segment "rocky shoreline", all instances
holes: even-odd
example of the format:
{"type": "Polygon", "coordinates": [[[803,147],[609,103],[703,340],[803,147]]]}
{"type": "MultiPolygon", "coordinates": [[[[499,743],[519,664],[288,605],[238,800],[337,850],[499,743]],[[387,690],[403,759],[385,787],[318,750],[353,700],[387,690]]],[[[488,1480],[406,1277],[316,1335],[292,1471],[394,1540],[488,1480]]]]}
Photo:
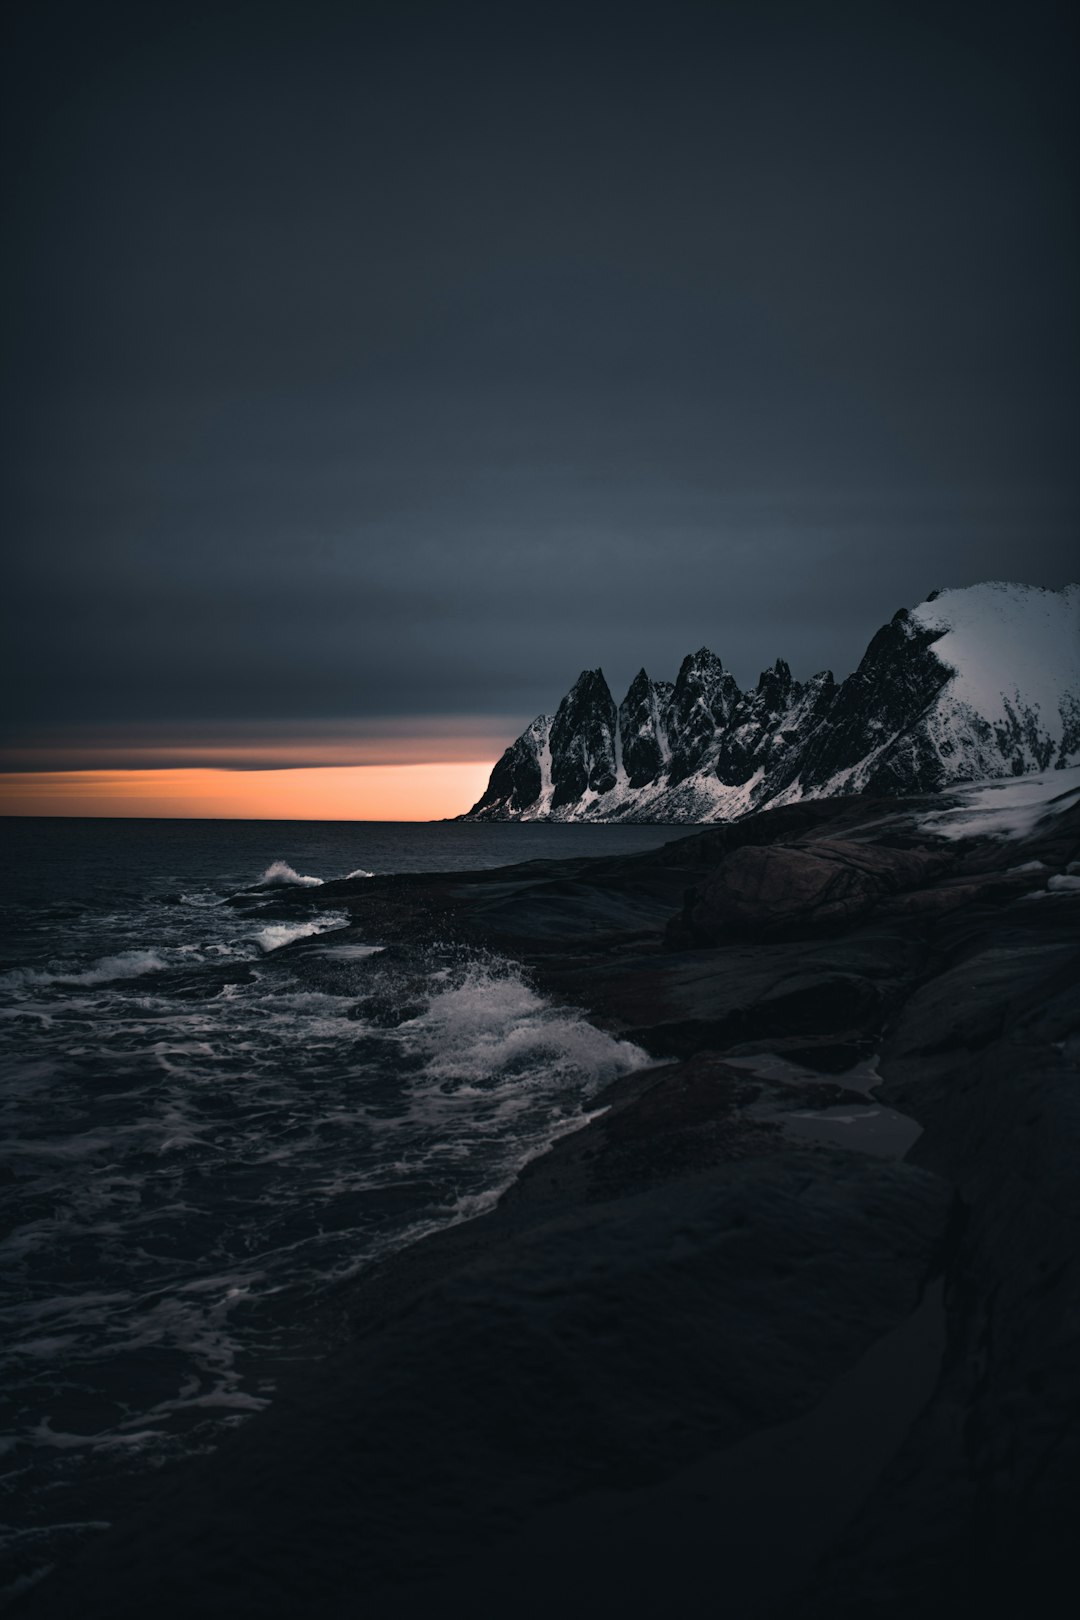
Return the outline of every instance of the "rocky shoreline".
{"type": "Polygon", "coordinates": [[[691,1615],[707,1604],[738,1618],[1053,1613],[1080,1487],[1080,893],[1070,868],[1080,856],[1080,807],[1073,787],[1006,838],[950,826],[957,798],[851,798],[794,804],[684,838],[644,855],[328,884],[295,896],[296,908],[344,907],[367,940],[455,939],[524,961],[539,987],[642,1046],[656,1060],[593,1100],[590,1120],[529,1165],[489,1215],[432,1236],[374,1269],[332,1301],[334,1353],[300,1370],[276,1402],[216,1454],[163,1480],[144,1505],[16,1605],[27,1616],[228,1616],[614,1613],[691,1615]]]}

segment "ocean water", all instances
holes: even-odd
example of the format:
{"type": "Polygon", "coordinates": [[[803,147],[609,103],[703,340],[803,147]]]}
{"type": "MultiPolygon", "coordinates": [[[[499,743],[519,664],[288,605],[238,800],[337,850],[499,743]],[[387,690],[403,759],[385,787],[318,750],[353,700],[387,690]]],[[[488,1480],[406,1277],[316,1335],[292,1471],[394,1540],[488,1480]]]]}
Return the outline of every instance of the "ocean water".
{"type": "Polygon", "coordinates": [[[347,929],[344,912],[297,916],[297,890],[346,874],[491,867],[537,857],[621,853],[666,843],[673,831],[660,827],[10,819],[3,823],[5,879],[0,907],[0,1496],[0,1590],[18,1593],[138,1492],[148,1473],[218,1443],[223,1433],[272,1401],[279,1380],[323,1342],[336,1285],[385,1253],[490,1206],[526,1160],[582,1120],[595,1089],[646,1061],[645,1054],[543,999],[512,960],[451,947],[386,948],[347,929]],[[229,897],[261,881],[274,885],[254,906],[234,906],[229,897]]]}

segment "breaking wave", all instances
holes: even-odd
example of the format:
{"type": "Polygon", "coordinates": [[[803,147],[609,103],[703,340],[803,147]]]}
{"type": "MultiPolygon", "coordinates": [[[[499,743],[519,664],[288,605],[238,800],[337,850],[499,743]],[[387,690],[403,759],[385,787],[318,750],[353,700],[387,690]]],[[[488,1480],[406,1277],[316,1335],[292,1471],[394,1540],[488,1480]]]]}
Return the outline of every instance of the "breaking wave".
{"type": "Polygon", "coordinates": [[[434,993],[424,1014],[405,1026],[406,1042],[416,1054],[424,1056],[424,1073],[431,1079],[483,1086],[497,1076],[510,1078],[518,1089],[532,1080],[547,1084],[574,1083],[585,1095],[618,1076],[652,1061],[640,1047],[616,1039],[589,1023],[577,1009],[553,1006],[526,983],[520,972],[509,964],[472,964],[457,983],[434,993]]]}
{"type": "Polygon", "coordinates": [[[275,860],[266,869],[259,880],[262,886],[293,886],[308,887],[321,886],[325,880],[315,876],[299,874],[287,861],[275,860]]]}
{"type": "Polygon", "coordinates": [[[85,969],[57,967],[46,969],[11,969],[0,976],[0,982],[13,990],[20,987],[51,986],[92,987],[167,970],[170,963],[155,949],[133,949],[102,957],[85,969]]]}
{"type": "Polygon", "coordinates": [[[343,914],[331,913],[324,917],[303,922],[270,924],[255,935],[255,941],[264,952],[270,952],[301,939],[315,936],[345,926],[349,918],[343,914]]]}

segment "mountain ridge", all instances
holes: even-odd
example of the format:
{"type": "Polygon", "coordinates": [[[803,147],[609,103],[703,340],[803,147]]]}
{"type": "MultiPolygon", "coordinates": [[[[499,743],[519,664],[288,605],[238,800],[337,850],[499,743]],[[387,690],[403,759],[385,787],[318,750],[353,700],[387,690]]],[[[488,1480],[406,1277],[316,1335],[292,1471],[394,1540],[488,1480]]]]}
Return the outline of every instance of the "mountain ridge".
{"type": "Polygon", "coordinates": [[[690,823],[733,820],[771,805],[865,791],[889,794],[933,793],[958,782],[1022,774],[1080,763],[1080,584],[1057,589],[989,580],[978,585],[934,592],[914,608],[901,608],[871,639],[857,669],[839,683],[827,669],[800,683],[782,658],[764,670],[755,686],[743,691],[717,655],[705,646],[684,658],[674,682],[652,680],[642,667],[617,706],[600,668],[584,670],[553,715],[539,714],[496,762],[483,797],[459,820],[576,820],[690,823]]]}

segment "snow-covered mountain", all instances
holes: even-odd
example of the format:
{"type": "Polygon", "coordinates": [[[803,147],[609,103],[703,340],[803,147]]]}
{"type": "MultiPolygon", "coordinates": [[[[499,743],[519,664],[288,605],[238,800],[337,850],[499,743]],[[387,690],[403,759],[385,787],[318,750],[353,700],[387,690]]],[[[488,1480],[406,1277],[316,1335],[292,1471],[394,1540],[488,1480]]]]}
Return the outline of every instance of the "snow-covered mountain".
{"type": "Polygon", "coordinates": [[[638,673],[617,709],[600,669],[584,671],[552,717],[541,714],[505,752],[493,770],[485,794],[463,819],[702,822],[733,819],[772,804],[865,791],[895,795],[937,791],[954,783],[1057,769],[1080,763],[1080,584],[1057,591],[1019,584],[991,582],[934,593],[914,610],[902,609],[873,637],[856,671],[838,685],[828,670],[801,684],[781,659],[743,692],[717,656],[705,648],[685,657],[674,684],[638,673]]]}

